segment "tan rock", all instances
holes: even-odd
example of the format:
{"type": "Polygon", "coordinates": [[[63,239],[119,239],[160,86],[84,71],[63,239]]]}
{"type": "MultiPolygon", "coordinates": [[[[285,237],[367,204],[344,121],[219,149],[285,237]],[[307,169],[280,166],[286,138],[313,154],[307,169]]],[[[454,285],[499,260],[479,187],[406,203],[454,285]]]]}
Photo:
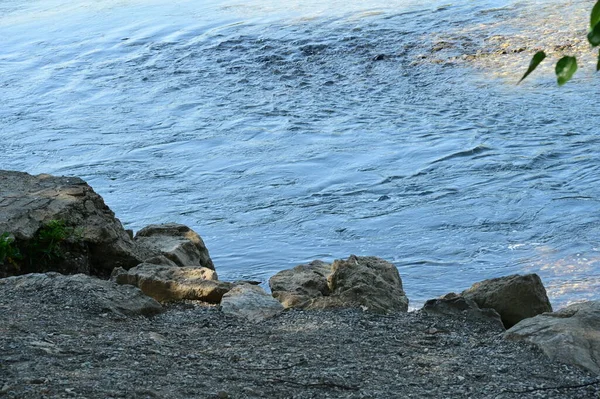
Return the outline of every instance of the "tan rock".
{"type": "Polygon", "coordinates": [[[346,260],[336,260],[332,266],[332,272],[328,278],[328,283],[332,297],[336,297],[348,306],[365,308],[371,311],[382,313],[397,311],[407,311],[409,302],[403,290],[402,281],[396,266],[380,258],[374,257],[361,257],[352,255],[346,260]]]}
{"type": "Polygon", "coordinates": [[[135,241],[138,246],[146,252],[146,259],[153,259],[150,263],[158,263],[161,255],[167,258],[176,265],[183,266],[201,266],[214,270],[214,265],[202,238],[194,231],[190,228],[184,225],[172,223],[166,224],[150,225],[137,232],[135,236],[135,241]]]}
{"type": "Polygon", "coordinates": [[[382,259],[374,257],[360,257],[352,255],[346,260],[337,260],[332,265],[319,261],[314,261],[308,264],[298,266],[292,269],[283,271],[273,276],[269,282],[274,296],[286,307],[309,309],[322,309],[348,307],[358,307],[375,312],[408,311],[408,299],[403,291],[401,278],[396,267],[392,264],[382,259]]]}
{"type": "Polygon", "coordinates": [[[214,270],[202,267],[184,267],[159,265],[143,263],[127,271],[123,269],[115,269],[111,279],[120,284],[128,284],[138,287],[147,295],[161,302],[183,300],[198,300],[211,303],[219,303],[223,295],[232,288],[233,284],[217,280],[217,275],[214,270]]]}
{"type": "Polygon", "coordinates": [[[331,271],[332,265],[318,260],[306,264],[299,265],[291,269],[280,271],[269,279],[269,285],[273,296],[279,300],[286,307],[297,307],[313,298],[329,295],[331,293],[328,285],[327,278],[331,271]]]}

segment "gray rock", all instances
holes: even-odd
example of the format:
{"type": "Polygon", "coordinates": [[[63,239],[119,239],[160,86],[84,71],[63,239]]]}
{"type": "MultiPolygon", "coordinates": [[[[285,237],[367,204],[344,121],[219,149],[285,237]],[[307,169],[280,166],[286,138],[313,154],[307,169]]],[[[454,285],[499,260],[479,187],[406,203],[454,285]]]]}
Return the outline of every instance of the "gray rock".
{"type": "Polygon", "coordinates": [[[153,259],[148,263],[157,263],[161,260],[161,255],[167,258],[176,265],[183,266],[200,266],[215,270],[207,249],[202,239],[197,233],[187,226],[173,223],[168,224],[150,225],[137,232],[135,236],[135,241],[140,248],[145,250],[146,254],[146,259],[153,259]]]}
{"type": "Polygon", "coordinates": [[[85,311],[98,315],[109,312],[124,316],[134,316],[141,315],[150,316],[162,312],[162,307],[158,302],[142,293],[139,289],[129,285],[123,286],[110,281],[102,280],[92,276],[81,274],[67,276],[55,272],[28,274],[0,279],[0,290],[5,296],[11,291],[28,296],[34,292],[39,300],[45,303],[58,303],[65,309],[85,311]]]}
{"type": "Polygon", "coordinates": [[[530,274],[526,275],[514,275],[486,280],[475,284],[470,288],[462,292],[462,296],[477,303],[480,308],[491,308],[497,311],[500,315],[504,324],[507,329],[524,319],[546,312],[551,312],[552,308],[541,280],[537,274],[530,274]]]}
{"type": "Polygon", "coordinates": [[[202,267],[184,267],[159,265],[144,263],[129,270],[115,269],[111,279],[119,284],[128,284],[138,287],[147,295],[161,302],[184,300],[198,300],[210,303],[219,303],[223,295],[234,286],[230,283],[217,281],[217,275],[214,270],[202,267]]]}
{"type": "Polygon", "coordinates": [[[465,298],[454,293],[449,293],[442,297],[426,301],[421,311],[426,314],[433,315],[449,316],[450,317],[463,316],[467,319],[487,322],[501,330],[505,330],[500,315],[493,309],[488,308],[480,309],[478,305],[473,301],[465,298]]]}
{"type": "Polygon", "coordinates": [[[331,291],[331,296],[338,299],[347,306],[356,307],[362,307],[374,312],[383,313],[398,311],[407,311],[409,301],[403,290],[402,281],[397,268],[391,263],[376,257],[361,257],[352,255],[346,260],[336,260],[332,266],[332,272],[328,278],[328,284],[331,291]]]}
{"type": "MultiPolygon", "coordinates": [[[[136,250],[134,243],[112,211],[108,208],[101,197],[82,179],[75,177],[58,177],[45,174],[33,176],[26,173],[11,171],[0,171],[0,234],[7,232],[12,234],[15,239],[14,245],[24,249],[36,247],[30,245],[40,230],[52,221],[61,221],[71,233],[61,243],[60,255],[41,259],[23,259],[18,266],[8,264],[0,265],[0,277],[31,272],[58,271],[65,273],[77,273],[81,272],[105,277],[109,276],[114,267],[130,268],[143,261],[136,250]]],[[[26,251],[21,251],[23,255],[27,256],[26,251]]]]}
{"type": "Polygon", "coordinates": [[[551,359],[574,365],[600,375],[600,301],[590,301],[588,302],[574,304],[553,313],[545,313],[519,322],[505,333],[504,338],[515,341],[524,341],[535,344],[551,359]]]}
{"type": "Polygon", "coordinates": [[[319,261],[314,261],[279,273],[271,278],[270,284],[273,295],[278,300],[287,308],[321,309],[353,307],[381,313],[396,311],[408,311],[408,299],[403,291],[401,278],[396,267],[392,264],[382,259],[374,257],[360,257],[352,255],[346,260],[336,260],[332,265],[319,261]]]}
{"type": "Polygon", "coordinates": [[[254,322],[258,322],[271,317],[283,311],[284,306],[271,296],[266,293],[261,287],[254,285],[245,285],[237,285],[224,295],[221,302],[221,310],[223,313],[241,317],[254,322]]]}
{"type": "Polygon", "coordinates": [[[269,279],[269,285],[273,296],[279,300],[286,308],[293,307],[300,307],[302,303],[307,303],[310,299],[330,295],[330,290],[328,285],[327,278],[332,270],[332,265],[318,260],[305,264],[299,265],[291,269],[280,271],[269,279]]]}

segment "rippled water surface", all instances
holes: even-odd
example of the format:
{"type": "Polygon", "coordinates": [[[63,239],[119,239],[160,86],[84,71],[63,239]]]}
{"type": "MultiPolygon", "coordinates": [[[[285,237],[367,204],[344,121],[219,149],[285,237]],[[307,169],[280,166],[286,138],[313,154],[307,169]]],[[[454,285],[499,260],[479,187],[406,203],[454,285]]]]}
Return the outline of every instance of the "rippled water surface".
{"type": "Polygon", "coordinates": [[[150,223],[173,221],[190,225],[204,237],[222,279],[266,279],[279,270],[314,259],[332,260],[353,254],[380,256],[397,264],[413,305],[446,292],[461,290],[482,279],[519,272],[537,272],[543,277],[555,305],[595,297],[600,286],[600,173],[597,102],[598,80],[581,78],[558,90],[551,79],[533,78],[527,86],[517,86],[483,76],[464,66],[418,62],[431,33],[441,34],[529,10],[524,2],[463,0],[453,3],[431,1],[301,2],[213,0],[209,1],[117,1],[87,2],[0,0],[0,100],[0,168],[31,172],[82,176],[99,192],[128,228],[138,229],[150,223]]]}

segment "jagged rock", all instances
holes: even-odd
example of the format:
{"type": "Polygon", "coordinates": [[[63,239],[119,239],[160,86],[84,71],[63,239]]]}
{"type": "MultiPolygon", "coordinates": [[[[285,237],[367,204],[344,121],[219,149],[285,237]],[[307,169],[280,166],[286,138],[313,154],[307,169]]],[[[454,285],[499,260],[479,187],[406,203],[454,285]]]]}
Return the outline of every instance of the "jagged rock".
{"type": "Polygon", "coordinates": [[[233,287],[232,283],[217,281],[217,275],[214,270],[202,267],[187,267],[159,265],[144,263],[129,270],[115,269],[111,279],[120,284],[129,284],[138,287],[147,295],[161,302],[183,300],[198,300],[210,303],[219,303],[223,295],[233,287]]]}
{"type": "Polygon", "coordinates": [[[0,291],[5,296],[9,296],[10,291],[16,292],[20,296],[32,297],[32,293],[42,303],[55,303],[61,305],[61,308],[89,312],[97,315],[109,312],[120,315],[129,316],[143,315],[148,316],[160,313],[163,309],[157,301],[145,295],[137,288],[128,285],[124,286],[84,274],[64,275],[54,272],[28,274],[0,279],[0,291]]]}
{"type": "Polygon", "coordinates": [[[224,295],[221,301],[221,312],[233,315],[247,319],[251,321],[256,322],[269,318],[283,311],[283,305],[271,296],[266,293],[261,287],[254,285],[249,285],[245,284],[236,286],[224,295]]]}
{"type": "Polygon", "coordinates": [[[463,297],[454,293],[449,293],[442,297],[426,301],[421,311],[427,314],[434,315],[451,316],[449,317],[463,316],[471,320],[476,320],[488,322],[504,331],[504,327],[500,315],[493,309],[488,308],[480,309],[478,305],[472,300],[463,297]]]}
{"type": "Polygon", "coordinates": [[[468,299],[475,301],[480,308],[491,308],[497,311],[500,315],[504,324],[507,329],[524,319],[546,312],[551,312],[552,308],[543,285],[540,278],[537,274],[530,274],[526,275],[514,275],[486,280],[476,283],[470,288],[462,292],[461,295],[468,299]]]}
{"type": "Polygon", "coordinates": [[[101,197],[82,179],[75,177],[60,177],[44,174],[33,176],[26,173],[11,171],[0,171],[0,234],[7,232],[15,238],[14,245],[20,249],[25,258],[12,262],[0,263],[0,277],[31,272],[58,271],[71,274],[80,272],[105,277],[109,276],[113,268],[119,266],[127,269],[139,264],[142,260],[136,250],[134,243],[112,211],[108,208],[101,197]],[[60,241],[60,246],[46,242],[40,238],[40,232],[50,223],[60,223],[68,233],[60,241]],[[45,255],[50,252],[52,256],[45,255]]]}
{"type": "Polygon", "coordinates": [[[331,291],[331,296],[336,297],[349,306],[355,307],[359,306],[375,312],[384,313],[394,311],[407,311],[409,302],[403,290],[402,281],[397,268],[392,264],[382,259],[375,257],[361,257],[352,255],[346,260],[336,260],[332,266],[332,272],[328,278],[328,284],[331,291]]]}
{"type": "Polygon", "coordinates": [[[323,296],[327,296],[331,293],[328,285],[327,278],[332,270],[332,265],[318,260],[316,260],[308,264],[299,265],[291,269],[280,271],[269,279],[269,285],[273,296],[281,302],[286,308],[293,307],[300,307],[302,303],[307,303],[310,299],[323,296]]]}
{"type": "Polygon", "coordinates": [[[519,322],[506,332],[504,338],[516,341],[524,341],[535,344],[551,359],[578,366],[600,375],[600,301],[590,301],[588,302],[574,304],[553,313],[545,313],[519,322]]]}
{"type": "Polygon", "coordinates": [[[285,307],[290,307],[308,309],[322,309],[348,307],[358,307],[375,312],[408,311],[408,299],[403,291],[401,278],[396,267],[392,264],[382,259],[374,257],[361,257],[353,255],[346,260],[337,260],[331,265],[317,261],[278,273],[270,281],[273,296],[283,303],[285,307]]]}
{"type": "Polygon", "coordinates": [[[215,270],[207,249],[201,237],[194,231],[190,228],[184,225],[172,223],[166,224],[150,225],[137,232],[134,239],[138,246],[146,252],[146,258],[155,258],[149,263],[158,263],[157,260],[161,255],[167,258],[175,264],[181,266],[200,266],[215,270]]]}

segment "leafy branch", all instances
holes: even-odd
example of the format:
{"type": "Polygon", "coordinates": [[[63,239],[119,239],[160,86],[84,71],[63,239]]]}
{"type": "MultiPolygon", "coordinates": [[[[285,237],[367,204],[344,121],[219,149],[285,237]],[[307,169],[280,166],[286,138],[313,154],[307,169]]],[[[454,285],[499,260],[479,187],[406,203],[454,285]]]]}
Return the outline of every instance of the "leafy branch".
{"type": "MultiPolygon", "coordinates": [[[[564,56],[555,64],[555,73],[557,77],[558,86],[562,86],[572,78],[578,68],[576,57],[572,56],[564,56]]],[[[590,18],[590,28],[587,37],[588,41],[591,45],[594,48],[600,45],[600,0],[598,0],[591,11],[590,18]]],[[[544,51],[538,51],[531,60],[527,70],[518,83],[522,81],[537,68],[540,63],[547,57],[544,51]]],[[[600,70],[600,51],[599,53],[596,67],[596,71],[600,70]]]]}

